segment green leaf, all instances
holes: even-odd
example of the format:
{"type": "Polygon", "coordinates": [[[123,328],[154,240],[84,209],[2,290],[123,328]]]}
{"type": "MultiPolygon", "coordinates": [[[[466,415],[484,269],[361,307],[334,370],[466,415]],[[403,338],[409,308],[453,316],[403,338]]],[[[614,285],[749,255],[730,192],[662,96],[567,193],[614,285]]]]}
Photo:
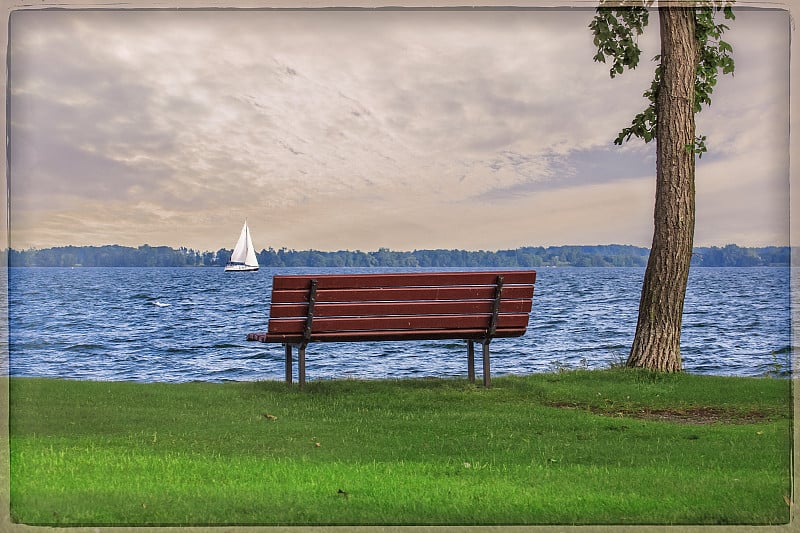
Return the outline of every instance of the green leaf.
{"type": "MultiPolygon", "coordinates": [[[[608,59],[612,64],[608,72],[611,78],[621,75],[625,69],[635,69],[640,59],[641,50],[638,46],[637,36],[642,34],[648,22],[648,8],[654,3],[649,0],[623,2],[617,7],[604,7],[606,0],[600,0],[601,7],[597,8],[595,17],[589,25],[594,35],[593,43],[598,48],[593,61],[605,63],[608,59]]],[[[699,4],[695,10],[695,34],[699,46],[695,80],[695,97],[693,103],[694,113],[700,112],[705,104],[711,106],[711,96],[718,81],[718,73],[729,74],[734,73],[733,46],[720,38],[729,27],[715,22],[715,12],[724,11],[725,19],[734,19],[731,0],[710,0],[699,4]]],[[[643,97],[649,101],[648,107],[634,117],[629,127],[624,128],[614,140],[614,144],[619,145],[630,140],[635,135],[647,143],[656,138],[658,121],[656,106],[661,78],[661,54],[652,58],[657,64],[654,76],[649,89],[643,92],[643,97]]],[[[704,135],[687,145],[687,149],[701,157],[707,150],[704,135]]]]}

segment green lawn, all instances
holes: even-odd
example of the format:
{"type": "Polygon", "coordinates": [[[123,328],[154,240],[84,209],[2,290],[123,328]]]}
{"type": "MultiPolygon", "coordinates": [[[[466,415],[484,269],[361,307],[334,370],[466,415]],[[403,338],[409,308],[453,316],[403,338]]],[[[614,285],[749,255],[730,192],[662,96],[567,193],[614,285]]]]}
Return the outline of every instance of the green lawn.
{"type": "Polygon", "coordinates": [[[11,518],[20,523],[67,525],[360,524],[776,524],[789,521],[791,434],[791,380],[673,375],[614,369],[496,378],[489,390],[460,379],[316,381],[303,392],[276,382],[235,383],[141,384],[10,378],[11,518]]]}

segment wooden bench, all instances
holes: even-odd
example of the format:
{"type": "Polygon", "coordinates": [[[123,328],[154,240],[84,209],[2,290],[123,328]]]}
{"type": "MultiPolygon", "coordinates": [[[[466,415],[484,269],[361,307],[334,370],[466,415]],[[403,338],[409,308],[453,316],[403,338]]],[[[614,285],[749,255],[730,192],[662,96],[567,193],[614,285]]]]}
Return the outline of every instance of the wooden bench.
{"type": "Polygon", "coordinates": [[[490,387],[489,343],[495,338],[520,336],[525,333],[531,309],[536,272],[532,271],[468,272],[306,275],[274,275],[267,333],[248,333],[247,340],[284,344],[285,348],[285,374],[288,385],[292,382],[292,346],[298,346],[298,380],[301,387],[305,384],[305,347],[312,342],[343,342],[460,339],[467,341],[468,377],[474,382],[474,342],[479,341],[483,347],[483,384],[490,387]]]}

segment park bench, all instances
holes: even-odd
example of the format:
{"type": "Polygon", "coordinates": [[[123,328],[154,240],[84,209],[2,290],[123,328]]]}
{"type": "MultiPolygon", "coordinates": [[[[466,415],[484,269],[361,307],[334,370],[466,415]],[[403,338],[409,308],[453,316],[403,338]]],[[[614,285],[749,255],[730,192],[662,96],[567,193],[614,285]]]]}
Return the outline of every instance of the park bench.
{"type": "Polygon", "coordinates": [[[418,272],[412,273],[275,275],[273,281],[267,333],[248,333],[247,340],[283,344],[285,348],[285,377],[288,384],[292,383],[293,347],[298,347],[298,380],[301,388],[305,382],[305,347],[311,342],[349,342],[455,339],[467,341],[468,378],[474,382],[474,342],[481,342],[483,349],[483,384],[490,387],[489,343],[495,338],[516,337],[525,334],[531,310],[536,271],[479,271],[475,272],[418,272]]]}

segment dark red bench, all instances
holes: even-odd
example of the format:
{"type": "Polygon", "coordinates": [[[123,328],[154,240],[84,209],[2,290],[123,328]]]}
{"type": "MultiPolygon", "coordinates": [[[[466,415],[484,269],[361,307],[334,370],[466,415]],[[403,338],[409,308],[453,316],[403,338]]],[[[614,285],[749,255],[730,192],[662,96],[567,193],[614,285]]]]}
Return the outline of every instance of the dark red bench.
{"type": "Polygon", "coordinates": [[[474,382],[474,342],[479,341],[483,347],[483,382],[487,388],[490,384],[489,343],[495,338],[520,336],[525,333],[531,309],[536,272],[531,271],[468,272],[306,275],[274,275],[267,333],[248,333],[247,340],[284,344],[286,360],[285,372],[287,384],[292,382],[292,346],[298,346],[298,380],[302,388],[305,381],[305,352],[307,344],[313,342],[337,342],[460,339],[467,341],[468,377],[474,382]]]}

